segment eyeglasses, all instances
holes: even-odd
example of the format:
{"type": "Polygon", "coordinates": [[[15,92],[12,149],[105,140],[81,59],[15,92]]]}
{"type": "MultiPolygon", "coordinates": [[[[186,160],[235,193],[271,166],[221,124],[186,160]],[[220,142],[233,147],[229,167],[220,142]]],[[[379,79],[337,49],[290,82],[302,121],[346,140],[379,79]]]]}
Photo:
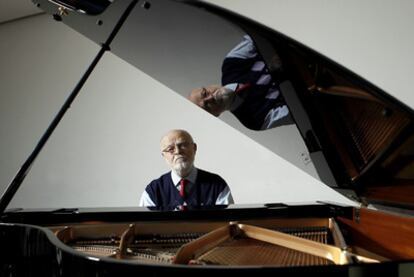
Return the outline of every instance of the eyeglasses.
{"type": "Polygon", "coordinates": [[[189,149],[190,146],[194,144],[195,143],[189,142],[182,142],[178,143],[175,143],[177,144],[170,145],[161,151],[164,153],[170,153],[170,154],[174,153],[175,149],[176,148],[180,150],[185,150],[189,149]]]}

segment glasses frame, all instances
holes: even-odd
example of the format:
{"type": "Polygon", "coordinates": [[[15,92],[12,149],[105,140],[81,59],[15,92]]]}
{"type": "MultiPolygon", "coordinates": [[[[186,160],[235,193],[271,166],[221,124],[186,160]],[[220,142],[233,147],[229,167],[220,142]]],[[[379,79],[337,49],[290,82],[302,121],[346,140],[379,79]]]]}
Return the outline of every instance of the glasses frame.
{"type": "Polygon", "coordinates": [[[192,142],[184,141],[182,142],[180,142],[172,144],[168,146],[162,150],[162,153],[166,153],[173,154],[175,151],[175,149],[184,150],[184,151],[190,148],[190,146],[194,145],[196,143],[192,142]]]}

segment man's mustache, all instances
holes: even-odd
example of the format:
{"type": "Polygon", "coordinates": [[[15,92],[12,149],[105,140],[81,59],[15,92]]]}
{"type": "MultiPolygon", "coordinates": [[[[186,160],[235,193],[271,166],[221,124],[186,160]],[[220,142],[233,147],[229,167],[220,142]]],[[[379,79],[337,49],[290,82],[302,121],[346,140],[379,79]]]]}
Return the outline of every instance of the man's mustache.
{"type": "Polygon", "coordinates": [[[179,159],[183,159],[186,160],[186,157],[181,155],[177,156],[175,156],[174,158],[174,162],[175,161],[179,159]]]}

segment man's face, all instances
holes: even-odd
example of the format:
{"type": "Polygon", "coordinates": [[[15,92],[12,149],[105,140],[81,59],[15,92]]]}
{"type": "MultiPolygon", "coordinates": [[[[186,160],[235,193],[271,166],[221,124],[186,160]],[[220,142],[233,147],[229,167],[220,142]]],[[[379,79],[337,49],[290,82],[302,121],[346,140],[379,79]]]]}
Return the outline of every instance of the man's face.
{"type": "Polygon", "coordinates": [[[221,86],[217,85],[211,85],[209,86],[195,89],[191,91],[189,98],[192,102],[210,113],[215,116],[218,116],[230,106],[233,99],[234,95],[233,91],[221,86]]]}
{"type": "Polygon", "coordinates": [[[160,145],[162,154],[170,168],[174,170],[176,173],[182,177],[186,177],[190,172],[193,166],[196,150],[196,145],[189,134],[183,131],[179,130],[174,130],[165,135],[162,139],[160,145]]]}

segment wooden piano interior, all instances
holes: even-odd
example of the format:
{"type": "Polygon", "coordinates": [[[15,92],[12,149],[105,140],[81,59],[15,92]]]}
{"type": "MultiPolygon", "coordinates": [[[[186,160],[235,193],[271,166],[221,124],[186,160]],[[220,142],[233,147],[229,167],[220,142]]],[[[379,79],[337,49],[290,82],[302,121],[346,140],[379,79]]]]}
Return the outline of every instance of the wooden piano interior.
{"type": "Polygon", "coordinates": [[[293,47],[286,60],[296,74],[296,83],[301,84],[298,92],[305,100],[307,105],[313,107],[308,112],[312,114],[314,131],[318,136],[318,140],[331,168],[335,169],[334,174],[338,184],[357,190],[360,197],[392,205],[406,206],[412,208],[414,201],[414,120],[412,112],[402,109],[402,105],[391,99],[383,92],[344,69],[332,63],[320,60],[312,54],[303,52],[299,49],[293,47]]]}
{"type": "MultiPolygon", "coordinates": [[[[412,218],[407,221],[409,232],[401,236],[395,241],[389,240],[388,235],[380,232],[393,232],[392,228],[385,226],[386,230],[379,231],[375,229],[380,222],[375,222],[379,214],[361,210],[360,219],[364,219],[365,225],[350,219],[321,218],[269,219],[245,220],[236,222],[228,221],[189,221],[110,223],[88,223],[48,227],[62,242],[76,250],[92,257],[103,257],[126,260],[134,263],[159,264],[178,264],[192,266],[275,266],[280,267],[364,263],[375,263],[398,259],[409,259],[414,257],[414,247],[408,238],[413,236],[414,224],[412,218]],[[372,241],[365,245],[364,234],[372,241]],[[405,243],[406,249],[398,250],[405,243]]],[[[398,219],[391,215],[382,219],[387,220],[385,224],[394,224],[398,219]]]]}

